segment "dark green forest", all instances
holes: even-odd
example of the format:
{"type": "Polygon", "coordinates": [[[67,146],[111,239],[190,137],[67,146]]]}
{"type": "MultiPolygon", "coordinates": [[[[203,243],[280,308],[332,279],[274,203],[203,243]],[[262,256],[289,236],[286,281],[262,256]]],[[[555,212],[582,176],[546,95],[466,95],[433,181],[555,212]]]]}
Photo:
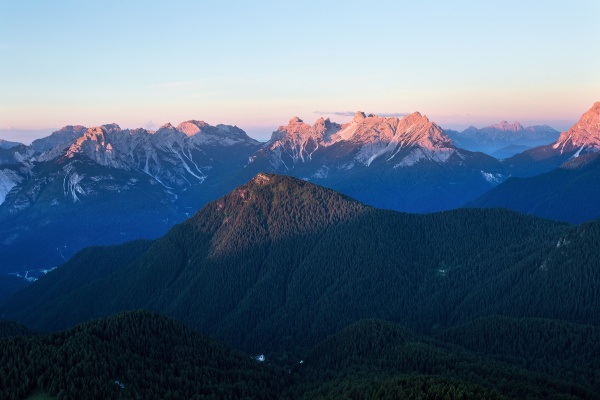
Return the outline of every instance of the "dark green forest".
{"type": "Polygon", "coordinates": [[[257,361],[242,353],[230,349],[196,333],[175,320],[147,312],[140,311],[121,314],[108,318],[87,323],[68,330],[48,335],[23,337],[15,336],[0,340],[0,399],[23,399],[35,390],[40,389],[59,399],[117,399],[121,398],[142,399],[212,399],[240,398],[273,399],[282,391],[289,377],[281,370],[257,361]]]}
{"type": "MultiPolygon", "coordinates": [[[[593,399],[598,398],[598,386],[584,381],[564,379],[555,374],[541,372],[420,336],[400,326],[379,320],[364,320],[347,327],[313,347],[304,359],[286,360],[267,357],[264,362],[202,336],[173,319],[145,311],[135,311],[85,323],[58,333],[34,336],[13,336],[0,339],[0,398],[25,399],[32,393],[45,393],[58,399],[299,399],[398,399],[593,399]]],[[[575,328],[572,338],[582,340],[575,328]]]]}

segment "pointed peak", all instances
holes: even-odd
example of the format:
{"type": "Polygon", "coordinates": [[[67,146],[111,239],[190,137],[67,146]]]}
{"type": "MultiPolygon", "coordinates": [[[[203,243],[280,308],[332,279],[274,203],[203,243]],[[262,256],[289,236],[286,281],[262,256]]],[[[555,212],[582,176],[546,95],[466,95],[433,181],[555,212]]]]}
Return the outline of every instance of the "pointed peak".
{"type": "Polygon", "coordinates": [[[582,115],[578,122],[574,125],[566,132],[562,132],[556,143],[554,144],[553,149],[561,148],[561,152],[570,149],[579,147],[582,149],[586,148],[586,151],[591,151],[595,152],[600,151],[600,102],[596,102],[591,108],[582,115]]]}
{"type": "Polygon", "coordinates": [[[359,122],[365,119],[366,117],[365,113],[361,111],[357,111],[354,116],[352,122],[359,122]]]}
{"type": "Polygon", "coordinates": [[[172,130],[176,128],[169,122],[166,123],[159,127],[157,131],[164,130],[162,129],[172,130]]]}
{"type": "Polygon", "coordinates": [[[419,112],[414,112],[409,115],[405,117],[405,121],[412,125],[414,124],[421,123],[428,123],[430,122],[427,116],[423,115],[419,112]]]}
{"type": "Polygon", "coordinates": [[[329,227],[356,217],[367,211],[368,207],[339,193],[300,179],[288,176],[265,173],[259,173],[247,183],[238,187],[231,192],[200,210],[190,221],[201,226],[208,224],[218,227],[211,242],[211,253],[218,256],[235,254],[257,245],[284,240],[309,234],[313,235],[325,231],[329,227]],[[248,230],[242,227],[251,227],[252,235],[247,235],[248,230]],[[278,207],[271,207],[276,200],[278,207]],[[281,214],[278,210],[288,210],[281,214]],[[335,209],[335,213],[330,212],[335,209]]]}
{"type": "Polygon", "coordinates": [[[104,127],[104,125],[102,126],[89,127],[85,133],[85,135],[104,134],[106,130],[104,127]]]}
{"type": "Polygon", "coordinates": [[[104,124],[100,127],[102,128],[106,131],[108,132],[113,131],[121,131],[121,129],[119,125],[115,123],[111,123],[109,124],[104,124]]]}
{"type": "Polygon", "coordinates": [[[303,120],[296,116],[292,117],[289,121],[289,124],[292,124],[303,123],[303,120]]]}

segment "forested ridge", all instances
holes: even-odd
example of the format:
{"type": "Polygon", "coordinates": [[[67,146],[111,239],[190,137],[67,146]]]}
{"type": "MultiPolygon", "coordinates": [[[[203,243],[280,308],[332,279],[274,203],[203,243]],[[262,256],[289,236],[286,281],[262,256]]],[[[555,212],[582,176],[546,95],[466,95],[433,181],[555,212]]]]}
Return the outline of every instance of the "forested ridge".
{"type": "Polygon", "coordinates": [[[25,399],[32,393],[44,393],[58,399],[308,399],[399,399],[596,399],[598,386],[589,382],[563,379],[558,376],[474,353],[455,345],[450,345],[420,336],[403,327],[379,320],[365,320],[357,322],[324,340],[309,351],[304,359],[272,360],[268,354],[264,361],[222,345],[196,333],[173,319],[145,311],[133,311],[82,324],[61,332],[35,336],[14,336],[0,339],[0,398],[25,399]]]}
{"type": "Polygon", "coordinates": [[[86,323],[65,331],[46,335],[25,337],[14,336],[0,340],[0,399],[24,399],[32,392],[39,389],[59,399],[117,399],[121,398],[142,399],[201,399],[251,398],[274,399],[282,391],[289,377],[281,370],[256,361],[249,356],[226,347],[196,333],[173,319],[143,311],[136,311],[86,323]]]}
{"type": "Polygon", "coordinates": [[[476,352],[529,369],[560,377],[566,381],[586,383],[600,390],[600,327],[591,325],[582,325],[547,319],[535,318],[511,318],[503,316],[491,316],[476,320],[448,330],[439,336],[440,340],[456,344],[476,352]]]}

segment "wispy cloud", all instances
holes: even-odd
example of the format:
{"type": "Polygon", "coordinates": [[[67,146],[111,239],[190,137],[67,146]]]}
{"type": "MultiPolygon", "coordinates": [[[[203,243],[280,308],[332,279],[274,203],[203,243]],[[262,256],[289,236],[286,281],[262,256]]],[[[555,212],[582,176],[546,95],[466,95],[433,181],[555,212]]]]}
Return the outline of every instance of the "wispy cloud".
{"type": "MultiPolygon", "coordinates": [[[[350,116],[354,116],[357,112],[349,111],[330,111],[332,112],[324,111],[314,111],[315,114],[324,115],[350,116]]],[[[366,113],[367,115],[369,114],[373,114],[382,117],[398,117],[398,118],[406,116],[410,114],[411,113],[405,113],[401,112],[391,113],[387,112],[381,113],[374,112],[376,113],[366,113]]]]}

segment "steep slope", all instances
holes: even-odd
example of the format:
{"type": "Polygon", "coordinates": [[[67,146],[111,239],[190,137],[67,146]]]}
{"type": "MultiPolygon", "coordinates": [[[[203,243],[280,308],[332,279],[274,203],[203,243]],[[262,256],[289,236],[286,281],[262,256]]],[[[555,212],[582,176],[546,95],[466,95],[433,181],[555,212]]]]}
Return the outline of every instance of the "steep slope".
{"type": "MultiPolygon", "coordinates": [[[[174,228],[131,263],[117,267],[105,276],[84,282],[86,256],[72,261],[51,272],[0,306],[0,318],[17,320],[37,330],[59,329],[87,319],[141,307],[169,314],[212,336],[256,353],[288,349],[294,351],[313,344],[339,329],[359,319],[376,317],[399,322],[424,332],[433,332],[473,318],[499,312],[516,315],[539,312],[548,317],[568,319],[577,316],[571,311],[581,306],[577,293],[595,281],[581,282],[581,288],[567,293],[552,313],[553,301],[542,288],[561,284],[567,278],[561,266],[527,303],[521,300],[524,286],[515,284],[527,276],[528,285],[537,286],[539,279],[547,279],[540,266],[568,226],[504,210],[467,209],[428,215],[412,215],[369,208],[337,193],[291,177],[259,174],[252,181],[205,207],[192,218],[174,228]],[[549,309],[532,309],[530,302],[543,296],[549,309]]],[[[113,248],[94,250],[110,259],[113,248]]],[[[597,314],[585,311],[580,317],[595,320],[597,314]]],[[[599,299],[587,299],[593,307],[599,299]]]]}
{"type": "Polygon", "coordinates": [[[477,197],[504,179],[502,164],[493,158],[480,153],[474,153],[456,148],[449,137],[444,134],[440,127],[419,113],[414,113],[401,119],[379,117],[358,112],[350,123],[340,125],[321,118],[312,127],[296,117],[273,133],[271,140],[259,151],[251,157],[245,171],[248,177],[260,171],[283,173],[315,182],[346,194],[373,206],[411,212],[430,212],[456,207],[468,199],[477,197]]]}
{"type": "Polygon", "coordinates": [[[174,224],[181,221],[208,201],[233,188],[238,182],[231,178],[258,147],[258,143],[236,127],[221,125],[211,126],[201,121],[185,121],[176,127],[166,124],[155,132],[142,129],[122,130],[116,123],[90,128],[79,126],[69,126],[14,153],[10,163],[0,167],[0,257],[5,261],[0,267],[0,272],[8,272],[37,277],[41,271],[56,267],[85,246],[111,244],[139,238],[154,238],[164,234],[174,224]],[[34,247],[36,252],[26,251],[34,247]]]}
{"type": "Polygon", "coordinates": [[[589,153],[567,162],[560,167],[544,174],[526,178],[511,178],[502,184],[492,189],[473,202],[467,204],[471,207],[504,207],[545,218],[575,223],[579,223],[600,218],[600,162],[600,153],[589,153]]]}
{"type": "Polygon", "coordinates": [[[578,122],[567,131],[561,133],[558,139],[555,143],[531,149],[503,161],[512,176],[525,177],[537,175],[551,170],[558,167],[568,161],[579,156],[600,151],[600,102],[596,102],[588,111],[584,113],[578,122]]]}
{"type": "Polygon", "coordinates": [[[444,130],[450,136],[457,146],[472,151],[479,151],[490,154],[508,146],[524,146],[533,147],[545,145],[556,141],[559,136],[559,132],[546,125],[538,125],[525,128],[518,122],[510,123],[506,121],[501,121],[500,123],[478,129],[472,126],[461,132],[450,130],[444,130]]]}

